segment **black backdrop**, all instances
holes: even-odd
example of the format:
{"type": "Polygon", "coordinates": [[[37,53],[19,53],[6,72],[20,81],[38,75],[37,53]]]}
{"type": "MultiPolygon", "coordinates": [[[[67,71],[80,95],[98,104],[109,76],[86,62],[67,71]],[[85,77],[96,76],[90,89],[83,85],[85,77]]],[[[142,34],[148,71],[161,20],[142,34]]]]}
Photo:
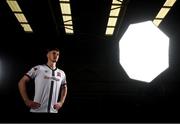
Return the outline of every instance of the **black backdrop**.
{"type": "MultiPolygon", "coordinates": [[[[169,55],[170,67],[149,84],[138,81],[132,80],[128,77],[119,63],[119,58],[118,37],[105,37],[101,35],[94,35],[89,33],[79,34],[68,36],[60,32],[59,34],[49,31],[37,32],[30,34],[25,33],[10,19],[4,14],[0,12],[0,44],[0,99],[0,113],[1,115],[0,122],[180,122],[179,113],[180,109],[179,94],[180,87],[179,80],[180,69],[179,62],[179,45],[179,24],[178,13],[174,11],[174,15],[171,14],[162,24],[160,27],[170,38],[170,44],[169,55]],[[58,63],[58,67],[64,70],[67,76],[68,86],[68,93],[66,101],[62,109],[58,114],[31,114],[24,104],[20,96],[18,89],[18,81],[32,66],[45,63],[46,59],[45,50],[50,46],[55,46],[61,49],[61,55],[58,63]]],[[[33,88],[28,88],[28,91],[31,97],[33,96],[33,88]]],[[[33,87],[33,82],[28,85],[33,87]]],[[[175,7],[178,9],[179,5],[175,7]]]]}

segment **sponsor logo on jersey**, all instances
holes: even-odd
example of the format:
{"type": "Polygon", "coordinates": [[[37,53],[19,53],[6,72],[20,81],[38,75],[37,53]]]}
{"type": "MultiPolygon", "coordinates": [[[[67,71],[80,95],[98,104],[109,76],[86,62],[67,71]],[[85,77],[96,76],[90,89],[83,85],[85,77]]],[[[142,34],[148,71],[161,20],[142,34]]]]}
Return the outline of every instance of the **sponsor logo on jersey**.
{"type": "Polygon", "coordinates": [[[44,76],[44,79],[50,79],[50,77],[46,76],[44,76]]]}
{"type": "Polygon", "coordinates": [[[59,79],[53,76],[50,78],[56,81],[59,81],[59,79]]]}
{"type": "Polygon", "coordinates": [[[46,76],[44,76],[44,79],[51,79],[57,81],[61,80],[53,76],[52,77],[46,76]]]}

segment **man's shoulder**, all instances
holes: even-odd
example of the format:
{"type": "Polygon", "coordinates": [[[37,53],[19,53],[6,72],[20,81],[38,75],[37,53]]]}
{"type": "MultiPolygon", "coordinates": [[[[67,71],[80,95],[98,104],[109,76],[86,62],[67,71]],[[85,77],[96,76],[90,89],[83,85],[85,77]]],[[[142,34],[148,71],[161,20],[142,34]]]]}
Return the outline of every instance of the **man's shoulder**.
{"type": "Polygon", "coordinates": [[[61,73],[65,74],[65,73],[62,69],[58,68],[57,67],[57,71],[61,72],[61,73]]]}
{"type": "Polygon", "coordinates": [[[34,70],[38,70],[44,68],[46,66],[42,65],[36,65],[32,67],[34,70]]]}

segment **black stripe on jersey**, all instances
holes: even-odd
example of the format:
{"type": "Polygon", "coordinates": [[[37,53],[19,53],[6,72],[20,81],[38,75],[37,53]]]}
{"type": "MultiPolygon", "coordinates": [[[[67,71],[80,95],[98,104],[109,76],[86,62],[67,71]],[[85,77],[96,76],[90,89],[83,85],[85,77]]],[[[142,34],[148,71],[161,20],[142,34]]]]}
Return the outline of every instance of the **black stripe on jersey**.
{"type": "MultiPolygon", "coordinates": [[[[51,104],[52,98],[53,93],[54,81],[51,81],[50,93],[49,96],[48,106],[47,110],[48,108],[48,113],[50,113],[51,104]]],[[[55,71],[53,69],[52,71],[52,76],[56,75],[55,74],[55,71]]]]}
{"type": "Polygon", "coordinates": [[[55,70],[52,70],[52,76],[55,76],[55,70]]]}
{"type": "Polygon", "coordinates": [[[50,113],[51,104],[53,91],[54,81],[51,81],[50,94],[49,95],[48,108],[48,113],[50,113]]]}

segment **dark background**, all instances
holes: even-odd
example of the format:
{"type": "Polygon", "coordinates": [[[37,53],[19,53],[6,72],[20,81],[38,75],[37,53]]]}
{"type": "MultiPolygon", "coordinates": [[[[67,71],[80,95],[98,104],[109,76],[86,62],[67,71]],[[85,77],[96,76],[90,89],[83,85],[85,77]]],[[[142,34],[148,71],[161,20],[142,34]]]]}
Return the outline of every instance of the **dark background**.
{"type": "MultiPolygon", "coordinates": [[[[104,36],[110,8],[111,4],[111,0],[71,0],[71,9],[74,27],[74,35],[67,35],[64,31],[63,24],[59,7],[58,0],[18,0],[21,7],[34,32],[32,33],[25,33],[8,6],[4,0],[0,0],[0,5],[0,92],[0,113],[1,115],[0,122],[180,122],[180,104],[179,100],[180,96],[180,81],[179,50],[180,45],[179,40],[180,36],[179,21],[179,11],[180,3],[178,0],[163,21],[159,27],[170,39],[169,60],[170,64],[169,68],[156,78],[150,84],[134,80],[129,79],[125,72],[119,63],[119,41],[129,24],[149,20],[153,20],[166,0],[125,0],[121,15],[118,19],[118,23],[113,36],[104,36]],[[61,55],[58,63],[58,67],[64,70],[66,74],[68,83],[68,93],[66,101],[63,107],[58,114],[30,114],[20,96],[18,89],[18,82],[23,75],[32,67],[38,64],[42,64],[46,62],[45,49],[52,46],[55,46],[61,49],[61,55]]],[[[33,82],[28,89],[30,96],[33,96],[33,82]]]]}

